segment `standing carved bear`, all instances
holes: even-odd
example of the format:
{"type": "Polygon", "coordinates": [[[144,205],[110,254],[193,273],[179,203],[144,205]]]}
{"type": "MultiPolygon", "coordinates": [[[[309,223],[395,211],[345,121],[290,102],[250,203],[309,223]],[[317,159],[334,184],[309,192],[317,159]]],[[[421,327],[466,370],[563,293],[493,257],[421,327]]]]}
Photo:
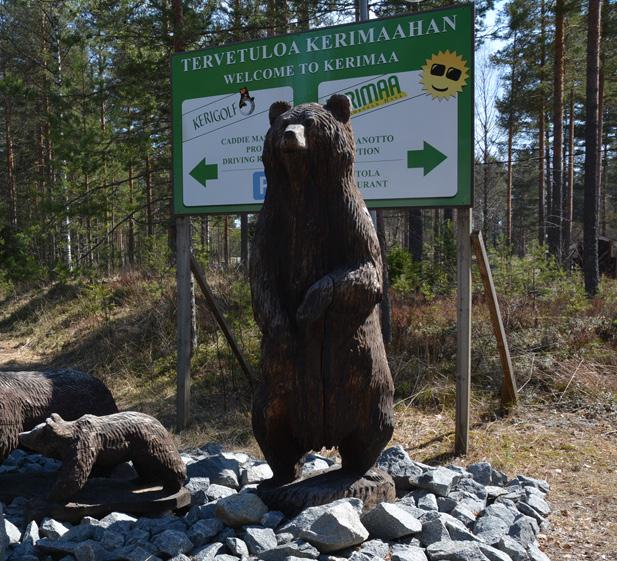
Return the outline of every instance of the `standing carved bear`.
{"type": "Polygon", "coordinates": [[[172,492],[178,491],[187,477],[186,468],[169,433],[156,419],[145,414],[134,412],[123,412],[100,417],[85,415],[74,421],[65,421],[59,415],[54,414],[30,431],[19,434],[19,442],[24,447],[62,461],[62,467],[50,494],[49,499],[65,502],[83,488],[94,466],[108,468],[130,460],[142,481],[162,484],[165,489],[172,492]]]}
{"type": "Polygon", "coordinates": [[[381,333],[378,303],[382,298],[382,264],[377,235],[354,176],[355,143],[350,122],[350,100],[344,95],[333,95],[324,106],[313,102],[293,107],[284,101],[272,104],[269,115],[271,125],[264,142],[263,159],[268,186],[265,201],[256,226],[250,272],[254,316],[261,331],[263,381],[255,394],[252,419],[254,434],[274,473],[273,484],[280,485],[294,480],[301,475],[300,458],[309,451],[338,446],[344,469],[363,474],[372,466],[393,433],[393,385],[381,333]]]}
{"type": "Polygon", "coordinates": [[[51,371],[0,371],[0,464],[18,444],[19,433],[32,428],[43,421],[54,411],[70,421],[88,413],[102,415],[116,413],[118,409],[108,388],[98,379],[86,373],[74,370],[67,369],[51,371]]]}

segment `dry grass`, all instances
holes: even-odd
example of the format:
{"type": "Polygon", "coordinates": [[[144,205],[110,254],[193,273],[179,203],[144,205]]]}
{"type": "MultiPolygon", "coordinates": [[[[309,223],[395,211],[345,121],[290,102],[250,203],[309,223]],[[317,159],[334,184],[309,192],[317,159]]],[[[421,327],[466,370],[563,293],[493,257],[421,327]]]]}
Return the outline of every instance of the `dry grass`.
{"type": "Polygon", "coordinates": [[[509,416],[491,421],[482,420],[476,413],[470,434],[469,454],[465,457],[452,457],[454,437],[452,411],[432,414],[411,409],[399,410],[397,416],[397,426],[393,440],[404,445],[414,459],[430,463],[449,462],[464,466],[482,460],[487,460],[510,476],[522,474],[545,479],[551,484],[550,499],[553,511],[550,517],[552,528],[541,536],[542,549],[554,560],[616,560],[617,556],[617,426],[602,419],[587,419],[576,413],[564,413],[549,407],[523,405],[509,416]]]}

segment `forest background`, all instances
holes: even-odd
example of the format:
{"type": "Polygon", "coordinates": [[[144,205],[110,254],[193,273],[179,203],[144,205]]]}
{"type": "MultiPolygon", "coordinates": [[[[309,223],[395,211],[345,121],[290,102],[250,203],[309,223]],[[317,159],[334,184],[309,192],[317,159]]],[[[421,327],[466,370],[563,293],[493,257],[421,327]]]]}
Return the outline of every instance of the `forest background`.
{"type": "MultiPolygon", "coordinates": [[[[433,463],[486,458],[509,474],[524,473],[550,480],[554,526],[542,546],[555,559],[614,559],[617,554],[617,444],[617,281],[599,273],[595,239],[617,237],[616,127],[617,123],[617,3],[613,0],[483,0],[477,2],[475,192],[474,223],[486,239],[522,401],[509,417],[498,416],[498,392],[502,377],[495,342],[479,279],[474,279],[472,431],[468,458],[453,458],[456,248],[451,209],[383,210],[376,221],[387,255],[390,300],[388,356],[396,387],[396,440],[417,459],[433,463]]],[[[70,366],[92,371],[107,382],[122,407],[152,413],[170,427],[174,427],[176,346],[175,329],[174,222],[171,212],[170,95],[169,58],[179,43],[188,50],[352,21],[360,15],[354,1],[276,2],[272,0],[0,0],[0,368],[70,366]]],[[[216,440],[257,452],[250,429],[250,387],[199,294],[192,362],[192,427],[177,434],[179,445],[190,446],[216,440]]],[[[253,321],[246,270],[255,215],[193,217],[193,251],[205,268],[216,297],[255,372],[259,369],[259,334],[253,321]]],[[[371,0],[372,18],[453,4],[439,1],[371,0]]]]}

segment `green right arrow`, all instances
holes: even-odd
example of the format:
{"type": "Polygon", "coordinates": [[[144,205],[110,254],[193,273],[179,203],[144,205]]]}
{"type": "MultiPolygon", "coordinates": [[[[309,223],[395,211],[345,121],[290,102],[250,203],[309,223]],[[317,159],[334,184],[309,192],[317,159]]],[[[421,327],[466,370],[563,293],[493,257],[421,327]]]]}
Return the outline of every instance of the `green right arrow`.
{"type": "Polygon", "coordinates": [[[408,168],[423,168],[423,175],[425,176],[446,159],[446,155],[442,153],[426,141],[424,141],[422,150],[409,150],[407,153],[407,164],[408,168]]]}

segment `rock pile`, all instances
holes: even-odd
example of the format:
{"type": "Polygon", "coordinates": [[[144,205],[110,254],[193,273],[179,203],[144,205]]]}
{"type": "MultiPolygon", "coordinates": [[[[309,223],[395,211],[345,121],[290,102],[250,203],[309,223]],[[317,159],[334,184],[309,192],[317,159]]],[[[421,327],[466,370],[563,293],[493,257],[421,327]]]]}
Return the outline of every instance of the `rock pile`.
{"type": "MultiPolygon", "coordinates": [[[[7,505],[0,504],[0,561],[160,561],[235,561],[251,559],[265,561],[380,561],[548,561],[548,557],[539,550],[537,539],[540,529],[546,527],[550,508],[545,498],[550,488],[545,481],[519,476],[510,480],[486,462],[471,465],[466,469],[455,466],[434,468],[411,460],[402,447],[388,448],[377,463],[394,478],[399,498],[393,503],[382,503],[365,513],[360,499],[342,499],[326,505],[308,508],[292,519],[269,509],[254,492],[258,483],[272,475],[268,465],[244,454],[225,452],[220,446],[208,445],[200,449],[183,455],[190,478],[187,486],[192,494],[192,507],[182,515],[137,518],[121,513],[112,513],[99,520],[87,516],[77,526],[50,519],[26,523],[24,512],[25,499],[17,498],[7,505]]],[[[0,472],[20,472],[58,469],[57,464],[40,456],[16,450],[0,468],[0,472]]],[[[304,465],[307,471],[328,467],[333,461],[313,454],[304,465]]]]}

